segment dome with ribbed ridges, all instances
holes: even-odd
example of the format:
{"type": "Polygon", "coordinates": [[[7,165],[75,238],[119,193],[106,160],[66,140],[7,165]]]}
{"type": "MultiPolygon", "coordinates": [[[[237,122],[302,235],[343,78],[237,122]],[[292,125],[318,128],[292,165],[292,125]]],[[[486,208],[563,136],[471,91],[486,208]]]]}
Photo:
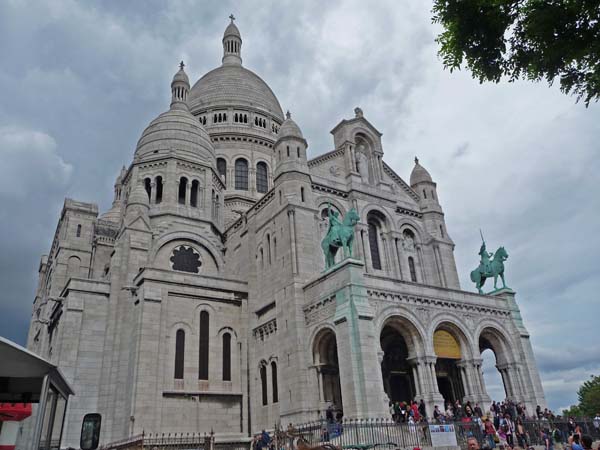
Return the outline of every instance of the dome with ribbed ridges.
{"type": "Polygon", "coordinates": [[[171,109],[153,120],[144,131],[138,142],[135,155],[137,159],[143,159],[168,152],[175,151],[180,156],[195,160],[210,162],[214,160],[214,150],[208,134],[195,117],[187,111],[171,109]]]}
{"type": "Polygon", "coordinates": [[[209,72],[196,82],[190,92],[188,104],[192,112],[213,108],[222,108],[235,106],[244,107],[254,107],[272,115],[283,121],[283,113],[279,102],[270,87],[256,74],[240,65],[224,65],[209,72]]]}

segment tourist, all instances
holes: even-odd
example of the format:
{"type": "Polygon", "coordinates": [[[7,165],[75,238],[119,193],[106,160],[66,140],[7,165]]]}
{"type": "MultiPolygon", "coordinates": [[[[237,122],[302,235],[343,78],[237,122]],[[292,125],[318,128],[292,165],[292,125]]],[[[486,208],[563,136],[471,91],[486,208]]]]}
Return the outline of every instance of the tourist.
{"type": "Polygon", "coordinates": [[[516,421],[515,433],[516,435],[517,441],[517,445],[521,448],[526,448],[527,444],[525,428],[521,417],[518,417],[516,421]]]}
{"type": "MultiPolygon", "coordinates": [[[[553,450],[553,442],[548,428],[545,428],[542,432],[542,441],[544,446],[546,450],[553,450]]],[[[584,449],[580,449],[578,450],[582,450],[584,449]]]]}
{"type": "Polygon", "coordinates": [[[480,446],[478,440],[473,436],[471,436],[467,438],[467,446],[468,450],[479,450],[480,448],[480,446]]]}
{"type": "Polygon", "coordinates": [[[600,413],[596,413],[596,414],[593,420],[593,424],[595,429],[597,433],[600,433],[600,413]]]}
{"type": "Polygon", "coordinates": [[[422,398],[418,406],[418,411],[423,420],[426,420],[427,415],[426,412],[426,406],[423,399],[422,398]]]}
{"type": "Polygon", "coordinates": [[[489,416],[483,416],[484,427],[484,431],[489,447],[493,449],[495,446],[497,438],[496,429],[489,416]]]}
{"type": "Polygon", "coordinates": [[[481,408],[478,403],[476,403],[474,408],[474,412],[477,417],[480,418],[483,416],[483,412],[481,408]]]}
{"type": "Polygon", "coordinates": [[[570,436],[572,436],[575,432],[576,425],[574,421],[573,417],[569,417],[568,424],[567,424],[569,435],[570,436]]]}
{"type": "Polygon", "coordinates": [[[584,449],[585,450],[592,450],[592,445],[593,441],[592,437],[586,434],[585,434],[581,436],[581,444],[584,449]]]}
{"type": "Polygon", "coordinates": [[[334,415],[333,406],[330,402],[329,404],[326,411],[326,418],[327,422],[331,424],[332,423],[334,422],[334,415]]]}
{"type": "Polygon", "coordinates": [[[439,412],[439,407],[440,406],[436,405],[434,407],[433,417],[435,422],[438,423],[442,423],[441,418],[442,415],[440,411],[439,412]]]}
{"type": "Polygon", "coordinates": [[[572,450],[583,450],[583,448],[580,443],[580,435],[576,433],[575,433],[570,437],[569,442],[571,449],[572,450]]]}

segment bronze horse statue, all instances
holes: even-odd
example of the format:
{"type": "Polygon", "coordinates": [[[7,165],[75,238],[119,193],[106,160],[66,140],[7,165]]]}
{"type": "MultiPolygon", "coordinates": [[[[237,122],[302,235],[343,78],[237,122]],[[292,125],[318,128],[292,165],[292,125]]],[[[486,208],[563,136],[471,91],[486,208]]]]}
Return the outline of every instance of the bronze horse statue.
{"type": "Polygon", "coordinates": [[[505,247],[499,247],[497,251],[493,255],[493,259],[491,259],[486,263],[481,263],[478,268],[472,271],[470,275],[471,280],[475,283],[479,293],[483,294],[482,288],[487,278],[494,277],[494,289],[497,289],[497,279],[499,275],[502,279],[503,287],[507,287],[505,282],[504,273],[504,262],[508,258],[508,254],[504,248],[505,247]]]}
{"type": "Polygon", "coordinates": [[[354,208],[350,209],[341,222],[337,219],[338,213],[329,208],[328,210],[329,220],[329,229],[326,236],[322,241],[321,246],[324,252],[326,265],[325,270],[335,265],[335,257],[339,248],[341,247],[345,258],[352,256],[352,246],[354,238],[354,229],[360,218],[358,214],[354,208]]]}

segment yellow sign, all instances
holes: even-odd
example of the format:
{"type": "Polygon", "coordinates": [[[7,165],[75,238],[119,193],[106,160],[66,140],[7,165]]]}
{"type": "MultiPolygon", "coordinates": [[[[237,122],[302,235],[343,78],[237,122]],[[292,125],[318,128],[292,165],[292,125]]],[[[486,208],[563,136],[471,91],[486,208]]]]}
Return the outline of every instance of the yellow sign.
{"type": "Polygon", "coordinates": [[[461,354],[460,345],[452,334],[444,330],[437,330],[434,334],[433,338],[434,350],[438,358],[461,359],[461,354]]]}

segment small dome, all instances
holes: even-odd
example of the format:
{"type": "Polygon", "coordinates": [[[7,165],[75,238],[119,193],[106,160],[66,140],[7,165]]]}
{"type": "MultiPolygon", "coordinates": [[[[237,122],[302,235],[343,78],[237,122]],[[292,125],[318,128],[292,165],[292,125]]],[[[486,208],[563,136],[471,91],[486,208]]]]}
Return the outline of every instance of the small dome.
{"type": "Polygon", "coordinates": [[[144,159],[158,153],[164,154],[166,152],[173,151],[188,158],[203,161],[210,161],[214,159],[214,150],[208,134],[195,117],[189,112],[185,110],[171,109],[155,118],[143,132],[138,142],[135,154],[136,159],[144,159]]]}
{"type": "Polygon", "coordinates": [[[432,183],[433,181],[431,176],[427,170],[419,164],[418,158],[415,158],[415,165],[410,176],[410,183],[412,187],[419,183],[424,182],[428,182],[432,183]]]}
{"type": "Polygon", "coordinates": [[[184,64],[182,60],[179,67],[181,67],[180,68],[173,78],[172,83],[173,84],[177,82],[181,82],[185,83],[189,86],[190,84],[189,79],[185,71],[184,70],[184,64]]]}
{"type": "Polygon", "coordinates": [[[111,208],[107,211],[101,215],[99,217],[100,220],[111,221],[109,222],[117,223],[117,225],[120,221],[121,213],[121,207],[119,203],[118,202],[114,202],[111,208]]]}
{"type": "Polygon", "coordinates": [[[235,36],[241,39],[241,35],[239,30],[232,20],[230,24],[227,27],[224,33],[223,38],[224,39],[229,36],[235,36]]]}
{"type": "Polygon", "coordinates": [[[299,138],[304,139],[303,135],[299,127],[296,123],[291,117],[289,110],[286,114],[286,120],[282,124],[278,134],[278,138],[281,139],[285,137],[295,137],[299,138]]]}
{"type": "Polygon", "coordinates": [[[131,206],[136,205],[144,206],[149,208],[149,199],[148,195],[143,186],[141,182],[138,182],[130,194],[127,201],[127,207],[131,206]]]}

